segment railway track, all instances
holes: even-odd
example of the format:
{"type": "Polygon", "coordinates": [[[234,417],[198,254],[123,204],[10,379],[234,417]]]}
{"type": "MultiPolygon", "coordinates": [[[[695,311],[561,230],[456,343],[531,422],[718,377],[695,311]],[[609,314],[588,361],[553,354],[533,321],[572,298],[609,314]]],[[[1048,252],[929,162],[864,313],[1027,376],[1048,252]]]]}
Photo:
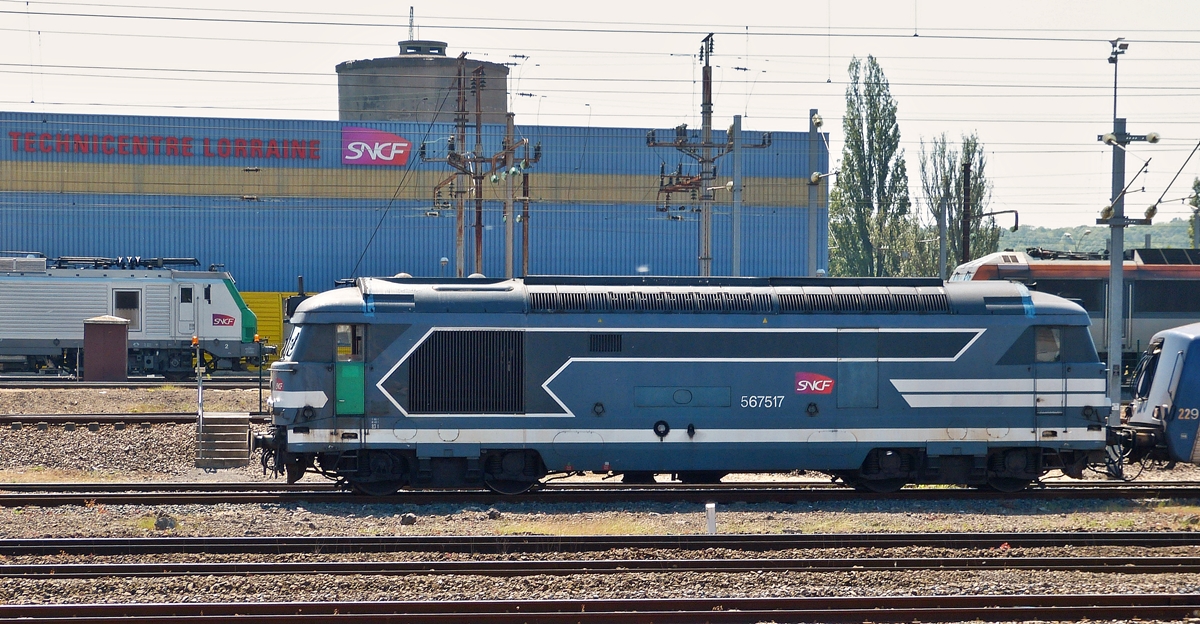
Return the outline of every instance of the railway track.
{"type": "MultiPolygon", "coordinates": [[[[139,425],[147,423],[152,424],[196,424],[198,415],[193,412],[155,412],[151,413],[94,414],[44,414],[0,415],[0,427],[5,425],[15,428],[31,427],[46,428],[52,426],[99,427],[139,425]]],[[[270,423],[271,417],[269,413],[259,412],[251,412],[251,423],[264,424],[270,423]]]]}
{"type": "Polygon", "coordinates": [[[994,595],[877,597],[641,599],[366,602],[111,604],[69,605],[0,605],[0,619],[26,618],[36,622],[62,622],[116,623],[132,617],[143,623],[195,622],[233,619],[318,622],[376,622],[399,621],[416,624],[473,621],[503,624],[614,623],[619,624],[708,622],[715,624],[737,624],[768,621],[887,622],[984,620],[989,621],[1155,619],[1185,619],[1200,611],[1200,594],[1085,594],[1081,595],[994,595]]]}
{"type": "Polygon", "coordinates": [[[437,490],[405,491],[389,496],[366,496],[344,491],[328,483],[298,484],[289,487],[279,483],[200,483],[132,483],[0,484],[0,507],[34,506],[45,507],[101,504],[112,505],[329,503],[422,505],[427,504],[492,504],[502,502],[543,503],[676,502],[708,503],[782,503],[877,500],[930,501],[961,500],[1055,500],[1200,499],[1200,485],[1189,482],[1148,482],[1141,484],[1061,484],[1011,493],[963,488],[912,488],[885,494],[860,492],[832,483],[725,483],[713,485],[689,485],[665,483],[654,485],[594,484],[553,484],[515,497],[476,490],[437,490]]]}
{"type": "MultiPolygon", "coordinates": [[[[195,387],[195,380],[179,381],[169,381],[162,379],[135,379],[122,382],[105,382],[85,381],[73,378],[26,376],[17,377],[0,375],[0,389],[33,389],[37,390],[56,389],[128,389],[173,387],[186,389],[195,387]]],[[[258,377],[223,377],[212,379],[205,379],[204,384],[205,389],[257,389],[259,385],[258,377]]],[[[269,376],[263,376],[262,387],[269,391],[269,376]]]]}
{"type": "MultiPolygon", "coordinates": [[[[685,551],[720,549],[758,552],[806,549],[856,548],[867,549],[926,547],[963,550],[972,549],[996,549],[1006,544],[1011,548],[1060,547],[1167,547],[1200,546],[1200,532],[1051,532],[799,534],[720,534],[549,536],[520,535],[506,536],[284,536],[248,537],[69,538],[0,539],[0,554],[7,557],[61,555],[98,556],[181,554],[234,555],[267,554],[343,554],[412,552],[494,554],[582,553],[634,548],[685,551]]],[[[1122,557],[1110,563],[1116,567],[1129,558],[1122,557]]],[[[1020,565],[1020,558],[999,558],[1020,565]]]]}
{"type": "Polygon", "coordinates": [[[812,572],[885,571],[889,572],[1015,570],[1134,574],[1195,574],[1200,572],[1200,557],[951,557],[905,558],[881,557],[876,558],[734,559],[663,559],[508,561],[350,561],[272,562],[94,563],[8,564],[0,567],[0,578],[51,579],[74,578],[284,575],[470,575],[508,577],[543,575],[601,575],[643,573],[710,573],[743,574],[765,572],[812,572]]]}

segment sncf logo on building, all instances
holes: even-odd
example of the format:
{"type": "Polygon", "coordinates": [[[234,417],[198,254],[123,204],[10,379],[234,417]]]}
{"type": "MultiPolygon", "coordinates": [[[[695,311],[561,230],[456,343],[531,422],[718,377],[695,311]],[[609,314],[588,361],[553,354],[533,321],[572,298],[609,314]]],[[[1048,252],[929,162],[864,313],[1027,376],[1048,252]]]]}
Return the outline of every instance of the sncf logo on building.
{"type": "Polygon", "coordinates": [[[798,394],[831,394],[833,390],[835,383],[834,379],[819,374],[806,372],[797,372],[795,391],[798,394]]]}
{"type": "Polygon", "coordinates": [[[212,326],[234,326],[236,321],[235,317],[223,314],[213,314],[212,319],[212,326]]]}
{"type": "Polygon", "coordinates": [[[403,137],[371,128],[345,126],[341,128],[342,148],[342,164],[354,165],[401,166],[406,165],[410,152],[410,142],[403,137]]]}

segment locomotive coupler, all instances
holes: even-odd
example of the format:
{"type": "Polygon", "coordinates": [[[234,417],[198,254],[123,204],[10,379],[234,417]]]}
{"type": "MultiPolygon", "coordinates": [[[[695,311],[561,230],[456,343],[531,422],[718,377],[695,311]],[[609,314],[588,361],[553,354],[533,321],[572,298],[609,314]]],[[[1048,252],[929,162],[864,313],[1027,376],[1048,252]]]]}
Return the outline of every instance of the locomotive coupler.
{"type": "Polygon", "coordinates": [[[279,441],[276,428],[266,433],[256,433],[253,439],[252,451],[260,449],[273,451],[278,449],[279,441]]]}

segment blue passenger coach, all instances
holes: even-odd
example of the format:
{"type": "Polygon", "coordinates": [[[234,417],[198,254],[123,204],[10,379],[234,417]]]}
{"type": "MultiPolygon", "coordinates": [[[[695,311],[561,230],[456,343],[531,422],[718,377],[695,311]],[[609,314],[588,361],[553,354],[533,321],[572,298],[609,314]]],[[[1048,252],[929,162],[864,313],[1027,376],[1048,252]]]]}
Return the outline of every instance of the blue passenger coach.
{"type": "Polygon", "coordinates": [[[909,483],[953,483],[1017,490],[1053,468],[1078,477],[1088,464],[1103,460],[1110,406],[1105,394],[1105,375],[1088,332],[1088,315],[1077,304],[1008,282],[944,283],[934,279],[529,277],[523,280],[359,278],[353,286],[322,293],[304,302],[291,319],[296,328],[271,372],[274,427],[256,442],[264,451],[264,464],[295,480],[310,470],[343,480],[363,492],[388,493],[403,487],[485,486],[501,492],[523,492],[548,474],[578,471],[619,474],[631,481],[668,473],[685,482],[708,482],[734,472],[821,471],[863,490],[890,491],[909,483]]]}

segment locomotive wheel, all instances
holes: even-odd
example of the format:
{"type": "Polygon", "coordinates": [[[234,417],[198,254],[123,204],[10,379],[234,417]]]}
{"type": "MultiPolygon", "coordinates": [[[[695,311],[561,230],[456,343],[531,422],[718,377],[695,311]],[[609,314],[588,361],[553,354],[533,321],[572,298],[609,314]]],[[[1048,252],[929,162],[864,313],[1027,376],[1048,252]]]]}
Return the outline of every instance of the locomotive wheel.
{"type": "Polygon", "coordinates": [[[304,475],[307,469],[305,458],[301,456],[292,456],[284,464],[287,484],[292,484],[298,482],[304,475]]]}
{"type": "Polygon", "coordinates": [[[688,471],[678,473],[678,480],[683,484],[694,484],[698,485],[715,484],[720,483],[723,478],[729,473],[717,471],[688,471]]]}
{"type": "Polygon", "coordinates": [[[859,479],[850,483],[856,490],[875,493],[893,493],[898,491],[909,482],[904,478],[890,479],[875,480],[859,479]]]}
{"type": "Polygon", "coordinates": [[[529,481],[496,479],[485,479],[485,483],[488,488],[494,492],[503,495],[518,495],[526,492],[541,483],[538,481],[529,481]]]}
{"type": "Polygon", "coordinates": [[[404,486],[404,482],[399,480],[389,480],[387,481],[350,481],[350,484],[355,491],[359,493],[371,496],[385,496],[397,493],[404,486]]]}
{"type": "Polygon", "coordinates": [[[987,487],[996,491],[1008,493],[1013,493],[1025,490],[1032,481],[1027,479],[1004,477],[989,477],[987,483],[987,487]]]}
{"type": "Polygon", "coordinates": [[[621,482],[624,484],[652,484],[656,483],[655,474],[652,472],[634,471],[623,473],[621,482]]]}

